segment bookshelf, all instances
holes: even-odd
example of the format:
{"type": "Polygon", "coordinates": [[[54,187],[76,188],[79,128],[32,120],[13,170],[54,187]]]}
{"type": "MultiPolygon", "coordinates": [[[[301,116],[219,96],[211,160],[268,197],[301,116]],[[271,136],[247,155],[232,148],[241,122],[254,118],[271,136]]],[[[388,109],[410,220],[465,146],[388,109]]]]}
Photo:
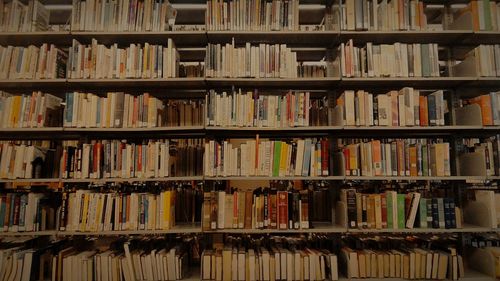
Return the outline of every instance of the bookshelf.
{"type": "MultiPolygon", "coordinates": [[[[39,90],[62,97],[69,91],[82,91],[104,96],[106,92],[124,92],[136,95],[150,90],[158,98],[188,99],[193,98],[203,100],[207,92],[212,90],[229,92],[233,89],[259,90],[281,96],[286,90],[319,92],[327,98],[329,106],[334,107],[335,100],[343,90],[373,90],[378,94],[407,87],[425,90],[448,90],[447,100],[451,115],[461,114],[454,111],[459,98],[500,90],[500,77],[453,76],[453,64],[460,62],[453,47],[464,46],[470,49],[481,44],[500,44],[500,31],[474,30],[470,28],[447,29],[453,20],[453,13],[445,10],[456,8],[441,1],[426,0],[427,14],[432,14],[436,6],[443,10],[438,18],[429,19],[429,23],[443,22],[444,28],[439,30],[348,30],[339,22],[333,23],[333,29],[323,26],[324,30],[205,30],[206,0],[171,0],[172,6],[178,11],[176,24],[180,29],[164,31],[76,31],[69,26],[63,31],[0,32],[0,45],[27,46],[53,42],[58,47],[69,48],[74,38],[84,45],[91,44],[92,38],[107,46],[117,43],[122,48],[134,43],[166,44],[167,39],[172,39],[177,47],[181,63],[204,62],[207,44],[225,44],[233,41],[238,48],[247,43],[285,44],[297,53],[298,61],[327,62],[326,77],[271,78],[182,77],[141,79],[77,79],[69,78],[47,79],[0,79],[0,90],[17,94],[27,94],[31,91],[39,90]],[[375,44],[414,43],[438,43],[440,77],[344,77],[340,65],[343,59],[338,46],[352,39],[358,48],[369,42],[375,44]]],[[[177,138],[213,140],[243,139],[250,140],[256,137],[271,139],[327,138],[331,140],[353,138],[444,138],[450,141],[450,161],[458,162],[458,140],[477,137],[485,138],[500,134],[500,125],[487,126],[482,124],[479,116],[466,113],[443,126],[344,126],[340,112],[334,112],[334,124],[281,127],[258,127],[194,125],[190,126],[164,126],[137,128],[96,128],[58,127],[26,128],[0,128],[0,140],[18,141],[51,140],[58,142],[70,140],[86,143],[104,139],[166,139],[177,138]]],[[[345,175],[338,167],[343,165],[331,157],[327,166],[336,172],[323,176],[207,176],[201,171],[197,176],[84,178],[80,179],[64,177],[0,179],[0,186],[10,193],[14,188],[49,185],[53,187],[42,191],[60,193],[91,187],[104,188],[109,186],[188,182],[202,182],[206,191],[225,189],[240,182],[255,188],[266,182],[327,182],[332,190],[369,183],[374,184],[421,184],[429,187],[435,184],[446,183],[447,194],[456,195],[468,185],[490,186],[497,187],[500,175],[460,175],[459,163],[451,163],[452,176],[385,176],[345,175]]],[[[478,233],[499,235],[499,228],[480,221],[462,223],[462,228],[356,229],[347,227],[346,208],[332,206],[332,222],[313,222],[314,227],[306,229],[280,229],[234,228],[203,230],[200,221],[193,224],[178,224],[167,230],[60,231],[56,230],[0,232],[0,239],[7,237],[51,237],[76,239],[98,237],[114,238],[127,237],[163,237],[186,235],[209,241],[235,236],[298,236],[333,235],[338,238],[342,236],[413,235],[456,235],[461,238],[478,233]]],[[[300,0],[299,17],[301,25],[318,25],[328,3],[332,3],[338,21],[344,17],[341,11],[345,1],[300,0]]],[[[460,280],[492,280],[491,265],[486,268],[466,269],[460,280]]],[[[62,14],[69,18],[66,12],[72,10],[71,0],[58,1],[46,1],[54,15],[62,14]]],[[[189,267],[186,280],[199,280],[203,267],[189,267]]],[[[397,278],[370,278],[362,280],[402,280],[397,278]]],[[[461,7],[468,1],[450,1],[461,7]]],[[[358,280],[344,278],[341,273],[339,280],[358,280]]]]}

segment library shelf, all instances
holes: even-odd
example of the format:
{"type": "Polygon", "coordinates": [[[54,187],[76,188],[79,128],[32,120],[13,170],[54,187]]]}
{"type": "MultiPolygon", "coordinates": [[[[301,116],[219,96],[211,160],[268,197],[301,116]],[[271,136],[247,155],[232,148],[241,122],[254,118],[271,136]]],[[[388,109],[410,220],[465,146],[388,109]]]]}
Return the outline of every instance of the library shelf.
{"type": "Polygon", "coordinates": [[[465,224],[462,228],[454,228],[450,229],[438,228],[417,228],[407,229],[409,228],[401,229],[355,229],[351,228],[347,229],[347,232],[352,233],[482,233],[493,232],[493,229],[488,227],[483,227],[465,224]]]}
{"type": "Polygon", "coordinates": [[[385,44],[393,42],[408,43],[436,43],[442,45],[450,45],[471,37],[473,32],[469,30],[452,30],[430,31],[426,30],[420,31],[346,31],[342,30],[340,33],[340,42],[347,42],[349,39],[353,39],[354,44],[365,43],[370,42],[376,44],[385,44]]]}
{"type": "Polygon", "coordinates": [[[310,176],[288,176],[278,177],[270,176],[272,177],[266,176],[231,176],[227,177],[219,176],[214,177],[204,176],[204,180],[210,181],[208,180],[216,181],[223,180],[246,181],[252,181],[275,180],[326,180],[324,181],[331,180],[329,181],[338,180],[344,180],[345,176],[318,176],[314,177],[310,176]]]}
{"type": "Polygon", "coordinates": [[[128,89],[133,88],[141,88],[145,87],[152,88],[159,88],[163,89],[167,88],[172,89],[205,89],[205,83],[204,78],[200,77],[194,78],[165,78],[143,79],[72,79],[67,79],[68,84],[65,85],[70,87],[93,88],[91,89],[100,88],[111,88],[115,89],[126,88],[128,89]]]}
{"type": "Polygon", "coordinates": [[[18,184],[25,183],[35,184],[50,183],[56,183],[60,182],[60,179],[58,178],[40,178],[36,179],[0,179],[0,183],[20,183],[18,184]]]}
{"type": "Polygon", "coordinates": [[[68,132],[95,132],[99,133],[104,132],[125,132],[123,133],[130,132],[158,132],[181,131],[200,131],[204,130],[204,126],[170,126],[166,127],[148,127],[126,128],[82,128],[66,127],[61,130],[68,132]]]}
{"type": "Polygon", "coordinates": [[[500,31],[474,31],[471,38],[470,39],[465,41],[465,43],[470,44],[476,45],[479,44],[499,44],[500,42],[500,31]]]}
{"type": "Polygon", "coordinates": [[[500,84],[500,77],[479,77],[474,81],[472,82],[471,86],[475,88],[483,88],[498,87],[500,84]]]}
{"type": "Polygon", "coordinates": [[[34,32],[0,32],[0,45],[9,45],[24,46],[31,45],[40,46],[45,43],[54,44],[58,46],[63,45],[70,45],[72,40],[71,36],[69,31],[36,31],[34,32]]]}
{"type": "Polygon", "coordinates": [[[329,30],[324,31],[318,30],[311,30],[309,31],[207,31],[208,41],[212,43],[223,43],[221,44],[230,43],[234,39],[236,45],[246,43],[244,42],[263,43],[267,43],[272,44],[277,41],[281,44],[287,44],[288,47],[299,46],[332,47],[339,42],[339,31],[329,30]]]}
{"type": "Polygon", "coordinates": [[[10,232],[0,232],[0,237],[3,236],[53,236],[57,234],[57,231],[55,230],[48,230],[44,231],[30,231],[10,232]]]}
{"type": "Polygon", "coordinates": [[[155,235],[176,234],[201,233],[201,228],[200,224],[191,224],[187,225],[177,225],[170,229],[166,230],[126,230],[96,231],[98,232],[90,231],[58,231],[57,234],[59,236],[105,236],[128,235],[155,235]]]}
{"type": "Polygon", "coordinates": [[[20,89],[37,88],[37,90],[46,89],[59,89],[64,88],[68,86],[66,83],[66,79],[62,78],[56,79],[0,79],[0,89],[20,89]]]}
{"type": "Polygon", "coordinates": [[[85,179],[61,179],[61,183],[91,183],[98,184],[111,183],[134,182],[154,182],[177,181],[199,181],[203,180],[203,176],[181,176],[177,177],[163,177],[141,178],[115,178],[85,179]]]}
{"type": "MultiPolygon", "coordinates": [[[[464,277],[459,278],[459,280],[464,281],[490,281],[497,280],[493,277],[491,277],[483,273],[473,270],[466,268],[464,273],[466,273],[464,277]]],[[[349,278],[351,279],[341,276],[340,275],[338,281],[393,281],[398,281],[405,280],[407,279],[399,278],[349,278]]]]}
{"type": "Polygon", "coordinates": [[[354,78],[342,77],[340,83],[340,87],[370,87],[368,86],[388,88],[412,87],[416,87],[421,89],[426,88],[426,89],[433,88],[441,88],[445,89],[468,85],[477,80],[475,77],[387,77],[365,78],[354,78]]]}
{"type": "Polygon", "coordinates": [[[337,85],[340,81],[340,77],[322,77],[318,78],[206,78],[207,86],[211,87],[249,87],[284,88],[288,89],[292,88],[296,90],[305,89],[323,89],[326,87],[331,87],[337,85]]]}
{"type": "Polygon", "coordinates": [[[207,45],[207,39],[206,32],[202,30],[197,31],[162,31],[158,32],[130,31],[103,32],[73,31],[71,33],[72,37],[79,41],[81,43],[90,43],[92,39],[96,39],[100,44],[110,45],[119,42],[119,44],[141,43],[145,43],[166,45],[169,38],[172,39],[177,47],[207,45]]]}
{"type": "Polygon", "coordinates": [[[277,234],[284,233],[282,234],[297,233],[346,233],[346,228],[341,226],[324,223],[313,223],[313,228],[303,229],[229,229],[229,228],[214,230],[206,230],[202,232],[207,233],[212,233],[235,234],[277,234]]]}
{"type": "Polygon", "coordinates": [[[210,126],[206,126],[206,131],[229,131],[233,132],[250,131],[260,131],[283,132],[289,131],[298,132],[322,131],[339,131],[344,128],[341,126],[309,126],[287,127],[281,127],[277,128],[273,127],[230,127],[210,126]]]}
{"type": "Polygon", "coordinates": [[[488,177],[478,176],[345,176],[345,180],[354,181],[358,180],[361,181],[463,181],[471,179],[481,181],[486,181],[488,177]]]}

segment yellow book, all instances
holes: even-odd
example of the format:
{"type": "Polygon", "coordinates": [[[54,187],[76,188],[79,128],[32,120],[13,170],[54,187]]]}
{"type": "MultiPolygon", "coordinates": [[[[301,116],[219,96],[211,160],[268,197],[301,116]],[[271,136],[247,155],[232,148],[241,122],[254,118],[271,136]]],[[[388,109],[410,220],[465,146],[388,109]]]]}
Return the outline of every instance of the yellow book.
{"type": "Polygon", "coordinates": [[[91,227],[91,231],[96,231],[100,230],[101,220],[102,216],[103,202],[103,196],[105,196],[105,194],[98,194],[97,199],[97,210],[95,214],[95,222],[91,227]]]}
{"type": "Polygon", "coordinates": [[[170,229],[171,221],[171,213],[170,215],[171,203],[172,191],[165,191],[165,194],[163,198],[164,201],[163,206],[164,207],[163,214],[163,224],[162,228],[163,230],[170,229]]]}
{"type": "Polygon", "coordinates": [[[279,176],[285,176],[286,171],[287,167],[287,160],[288,150],[289,144],[282,142],[281,145],[280,157],[279,176]]]}
{"type": "Polygon", "coordinates": [[[88,208],[90,196],[88,193],[84,195],[84,203],[81,220],[79,231],[85,231],[88,214],[88,208]]]}
{"type": "Polygon", "coordinates": [[[13,100],[11,115],[11,127],[16,127],[16,126],[19,121],[19,116],[21,108],[22,98],[22,96],[15,96],[14,95],[13,100]]]}

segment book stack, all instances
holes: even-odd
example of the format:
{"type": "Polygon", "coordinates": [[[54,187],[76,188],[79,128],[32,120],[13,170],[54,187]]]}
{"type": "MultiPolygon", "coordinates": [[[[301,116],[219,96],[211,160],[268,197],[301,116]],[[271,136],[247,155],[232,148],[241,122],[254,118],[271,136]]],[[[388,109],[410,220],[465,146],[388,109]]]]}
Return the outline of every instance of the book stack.
{"type": "Polygon", "coordinates": [[[14,0],[8,2],[3,0],[0,3],[0,11],[2,11],[0,17],[0,32],[26,32],[45,31],[49,30],[49,25],[50,11],[38,0],[29,0],[27,4],[18,0],[14,0]]]}
{"type": "Polygon", "coordinates": [[[215,0],[207,0],[207,10],[205,16],[205,23],[209,31],[229,30],[236,31],[299,31],[299,0],[290,0],[289,1],[281,0],[263,1],[257,0],[233,0],[229,1],[215,0]]]}
{"type": "Polygon", "coordinates": [[[131,32],[155,32],[172,30],[176,18],[177,12],[167,0],[123,1],[87,1],[77,0],[73,2],[73,7],[71,19],[71,29],[74,31],[101,31],[114,32],[118,31],[131,32]]]}
{"type": "Polygon", "coordinates": [[[451,176],[450,163],[450,144],[440,139],[392,139],[361,141],[344,139],[345,143],[340,148],[344,156],[345,171],[345,175],[350,176],[436,176],[438,177],[451,176]]]}
{"type": "Polygon", "coordinates": [[[48,141],[26,141],[10,142],[4,141],[0,143],[0,178],[7,179],[27,179],[50,178],[58,177],[59,170],[58,160],[61,154],[60,148],[53,148],[53,144],[48,141]]]}
{"type": "Polygon", "coordinates": [[[450,27],[450,29],[465,29],[477,31],[495,31],[500,30],[500,3],[488,0],[469,0],[466,6],[460,9],[453,14],[453,22],[450,27]]]}
{"type": "Polygon", "coordinates": [[[476,97],[468,99],[462,99],[460,104],[462,107],[466,107],[472,104],[478,104],[481,110],[482,124],[484,126],[489,126],[493,125],[497,126],[500,125],[500,91],[498,92],[491,92],[487,94],[480,95],[476,97]]]}
{"type": "Polygon", "coordinates": [[[42,254],[46,251],[45,247],[33,247],[29,246],[37,239],[30,237],[8,237],[3,239],[2,240],[2,249],[0,249],[1,262],[0,267],[1,276],[3,280],[46,280],[42,277],[46,277],[44,270],[41,265],[47,266],[47,260],[43,258],[42,254]]]}
{"type": "Polygon", "coordinates": [[[54,204],[57,199],[57,195],[42,193],[31,193],[2,193],[0,196],[0,230],[4,232],[26,232],[52,230],[56,230],[56,213],[58,206],[54,204]]]}
{"type": "Polygon", "coordinates": [[[341,69],[343,77],[440,77],[438,49],[438,44],[428,43],[417,43],[413,44],[405,43],[384,44],[378,45],[368,42],[364,47],[355,47],[351,38],[347,43],[341,43],[340,49],[341,59],[341,69]]]}
{"type": "Polygon", "coordinates": [[[461,162],[466,170],[468,166],[473,166],[477,165],[480,167],[484,167],[481,172],[485,172],[484,176],[496,176],[500,175],[500,135],[496,135],[488,138],[466,138],[462,139],[462,143],[460,149],[462,154],[461,157],[461,162]]]}
{"type": "Polygon", "coordinates": [[[500,44],[492,45],[487,45],[481,44],[470,51],[466,54],[461,62],[453,66],[453,70],[454,76],[462,76],[485,77],[496,77],[500,76],[500,44]]]}
{"type": "Polygon", "coordinates": [[[183,139],[171,140],[146,140],[138,143],[116,140],[94,140],[88,143],[79,143],[75,141],[65,141],[61,165],[62,178],[79,179],[122,178],[152,178],[182,176],[195,176],[202,171],[203,147],[198,139],[183,139]]]}
{"type": "Polygon", "coordinates": [[[328,107],[324,99],[310,99],[310,92],[289,91],[284,94],[279,93],[273,94],[261,93],[257,90],[244,92],[240,89],[237,91],[217,93],[215,90],[210,90],[206,96],[207,112],[206,125],[210,126],[231,127],[258,127],[283,128],[320,125],[328,125],[328,107]]]}
{"type": "Polygon", "coordinates": [[[4,92],[0,92],[0,128],[33,128],[56,127],[61,125],[62,99],[53,95],[44,93],[40,91],[35,91],[30,95],[14,95],[4,92]]]}
{"type": "Polygon", "coordinates": [[[40,48],[33,45],[26,47],[4,46],[0,46],[0,79],[48,79],[65,78],[66,70],[66,65],[68,56],[67,53],[58,48],[54,45],[43,44],[40,48]]]}
{"type": "Polygon", "coordinates": [[[316,221],[331,222],[331,206],[332,196],[327,189],[305,189],[300,191],[295,189],[285,190],[278,190],[275,188],[259,188],[252,191],[235,191],[231,193],[220,191],[204,192],[202,229],[207,231],[221,229],[279,229],[283,230],[300,229],[308,229],[313,227],[313,219],[316,221]]]}
{"type": "Polygon", "coordinates": [[[395,191],[386,191],[385,193],[373,194],[369,194],[357,192],[356,189],[343,189],[341,193],[341,200],[347,207],[348,228],[377,229],[385,229],[440,228],[452,229],[461,227],[461,210],[456,206],[454,198],[430,197],[418,192],[398,193],[395,191]]]}
{"type": "Polygon", "coordinates": [[[91,45],[83,45],[74,39],[73,40],[72,46],[69,50],[69,56],[67,72],[68,78],[79,79],[117,79],[136,78],[140,79],[169,78],[179,77],[179,54],[172,39],[167,39],[167,46],[157,45],[152,45],[146,42],[143,46],[140,44],[131,44],[126,48],[119,48],[117,43],[109,47],[98,43],[97,40],[93,39],[91,45]]]}
{"type": "Polygon", "coordinates": [[[96,232],[107,231],[146,230],[165,230],[172,229],[175,225],[175,200],[176,194],[175,190],[170,190],[162,191],[158,194],[148,193],[102,193],[79,189],[75,192],[67,193],[63,194],[63,199],[62,208],[60,229],[67,231],[96,232]]]}
{"type": "Polygon", "coordinates": [[[205,176],[211,177],[224,176],[270,176],[274,177],[293,176],[328,176],[330,167],[329,164],[329,143],[327,139],[302,139],[285,141],[279,140],[260,140],[258,137],[254,140],[233,140],[219,141],[211,140],[205,143],[205,176]]]}
{"type": "Polygon", "coordinates": [[[462,256],[457,253],[455,240],[447,241],[446,237],[439,239],[436,237],[425,238],[411,237],[380,237],[376,236],[371,238],[367,237],[352,238],[341,250],[339,256],[340,268],[342,268],[348,278],[391,278],[414,279],[436,279],[440,280],[445,279],[457,280],[464,276],[464,265],[462,256]]]}
{"type": "Polygon", "coordinates": [[[315,281],[338,280],[338,271],[337,258],[336,254],[323,246],[317,246],[309,244],[304,238],[284,238],[276,237],[270,241],[255,241],[251,242],[241,241],[234,239],[224,244],[219,248],[211,249],[207,249],[202,253],[201,262],[201,280],[207,281],[224,280],[308,280],[315,281]],[[263,246],[269,244],[269,246],[263,246]]]}
{"type": "Polygon", "coordinates": [[[236,78],[298,78],[297,70],[298,66],[297,57],[297,53],[292,51],[284,44],[260,44],[256,46],[252,46],[248,41],[244,47],[236,47],[233,40],[232,44],[227,43],[226,45],[208,43],[205,60],[205,76],[219,78],[225,77],[236,78]]]}
{"type": "Polygon", "coordinates": [[[343,20],[341,23],[342,30],[372,30],[376,31],[401,30],[427,30],[427,17],[425,13],[425,4],[419,0],[410,1],[396,0],[384,0],[380,2],[371,0],[360,0],[352,1],[346,0],[341,9],[342,18],[343,20]]]}
{"type": "Polygon", "coordinates": [[[410,87],[405,87],[398,91],[390,91],[385,94],[374,95],[364,90],[345,90],[337,100],[337,105],[342,106],[343,112],[344,125],[351,126],[441,126],[445,125],[445,115],[448,111],[447,103],[442,90],[435,91],[426,95],[423,91],[416,90],[410,87]]]}
{"type": "Polygon", "coordinates": [[[204,62],[202,61],[200,62],[184,62],[180,63],[179,68],[179,77],[186,77],[190,78],[199,77],[204,77],[204,62]]]}

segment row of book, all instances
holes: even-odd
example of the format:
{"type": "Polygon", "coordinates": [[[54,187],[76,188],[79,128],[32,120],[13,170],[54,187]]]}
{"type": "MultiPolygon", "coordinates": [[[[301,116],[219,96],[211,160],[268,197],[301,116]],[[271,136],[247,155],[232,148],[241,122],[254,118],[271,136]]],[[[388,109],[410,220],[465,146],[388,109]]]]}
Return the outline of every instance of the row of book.
{"type": "Polygon", "coordinates": [[[428,196],[419,192],[411,192],[404,194],[393,191],[388,191],[378,194],[370,194],[358,192],[354,189],[343,189],[341,193],[341,201],[347,206],[347,213],[348,227],[352,228],[375,229],[411,229],[416,227],[421,228],[443,228],[450,229],[461,228],[461,210],[457,207],[453,198],[434,197],[430,198],[424,198],[428,196]]]}
{"type": "Polygon", "coordinates": [[[233,39],[233,43],[221,44],[213,44],[209,43],[206,49],[205,64],[205,77],[228,77],[235,78],[242,77],[265,78],[298,78],[298,70],[297,53],[293,51],[284,44],[261,44],[253,46],[248,41],[244,47],[236,47],[233,39]]]}
{"type": "Polygon", "coordinates": [[[58,206],[54,199],[56,198],[50,194],[42,193],[2,193],[0,196],[0,231],[7,232],[42,231],[55,229],[56,225],[56,214],[58,206]]]}
{"type": "Polygon", "coordinates": [[[346,141],[339,147],[343,155],[343,159],[345,175],[350,176],[436,176],[440,177],[451,176],[450,161],[450,144],[440,139],[395,139],[369,140],[365,141],[352,139],[346,141]]]}
{"type": "Polygon", "coordinates": [[[73,2],[73,6],[71,20],[71,29],[74,31],[98,31],[102,32],[106,31],[110,32],[117,31],[131,31],[154,32],[172,30],[175,20],[178,11],[172,7],[168,0],[122,1],[77,0],[73,2]]]}
{"type": "Polygon", "coordinates": [[[43,44],[40,48],[33,45],[26,47],[0,46],[0,79],[48,79],[65,78],[66,64],[68,57],[67,53],[52,44],[43,44]]]}
{"type": "Polygon", "coordinates": [[[416,43],[412,44],[408,43],[381,44],[379,45],[369,42],[363,47],[355,47],[351,38],[347,43],[341,43],[340,49],[341,61],[340,59],[342,77],[440,77],[440,70],[438,50],[438,45],[433,43],[416,43]]]}
{"type": "Polygon", "coordinates": [[[190,176],[201,175],[202,171],[203,148],[202,141],[198,139],[171,139],[167,140],[147,140],[140,142],[130,142],[118,140],[95,140],[88,143],[81,143],[77,141],[65,141],[63,153],[61,159],[61,172],[62,178],[79,179],[122,178],[154,178],[181,176],[190,176]]]}
{"type": "Polygon", "coordinates": [[[445,125],[445,114],[448,113],[448,107],[442,89],[426,95],[421,91],[409,87],[405,87],[398,91],[390,91],[385,94],[374,95],[364,90],[347,90],[343,92],[337,100],[337,105],[343,107],[343,113],[344,125],[349,126],[441,126],[445,125]]]}
{"type": "Polygon", "coordinates": [[[500,125],[500,92],[490,92],[490,93],[477,96],[477,97],[466,99],[460,99],[460,107],[466,107],[472,104],[476,104],[480,106],[482,123],[485,126],[492,125],[496,125],[494,126],[500,125]]]}
{"type": "Polygon", "coordinates": [[[350,1],[346,0],[341,9],[341,26],[342,30],[373,30],[377,31],[400,30],[427,30],[427,17],[425,13],[425,5],[422,1],[416,0],[412,1],[396,0],[384,0],[380,2],[372,0],[362,0],[350,1]]]}
{"type": "Polygon", "coordinates": [[[40,91],[36,91],[29,95],[12,95],[6,92],[0,91],[0,128],[32,128],[55,127],[61,124],[62,99],[53,95],[44,93],[40,91]]]}
{"type": "Polygon", "coordinates": [[[259,127],[282,128],[308,126],[315,126],[315,124],[328,125],[328,108],[324,100],[319,100],[311,99],[310,92],[288,91],[285,95],[261,93],[257,90],[244,92],[240,89],[237,91],[219,93],[214,90],[210,90],[206,97],[207,110],[206,125],[220,127],[259,127]]]}
{"type": "Polygon", "coordinates": [[[269,249],[263,246],[250,246],[246,248],[242,246],[225,245],[222,249],[211,249],[205,250],[202,254],[201,263],[201,280],[206,281],[212,281],[221,280],[225,281],[236,280],[309,280],[313,281],[334,280],[338,280],[338,271],[337,256],[329,251],[321,248],[313,248],[305,247],[301,248],[277,246],[269,249]]]}
{"type": "Polygon", "coordinates": [[[474,48],[464,55],[464,59],[453,67],[454,75],[457,76],[490,77],[496,77],[500,76],[500,44],[490,45],[481,44],[474,48]]]}
{"type": "Polygon", "coordinates": [[[0,143],[0,178],[16,179],[17,178],[48,178],[59,177],[58,172],[59,167],[58,163],[61,156],[61,151],[60,147],[54,147],[54,144],[49,141],[33,141],[11,142],[4,141],[0,143]]]}
{"type": "Polygon", "coordinates": [[[275,188],[258,188],[252,191],[235,191],[231,193],[222,191],[205,192],[203,204],[202,229],[207,231],[221,229],[279,229],[283,230],[292,229],[306,229],[313,228],[313,221],[331,222],[331,201],[334,199],[328,190],[322,188],[298,190],[294,189],[286,190],[278,190],[275,188]]]}
{"type": "Polygon", "coordinates": [[[339,267],[348,278],[381,278],[424,279],[429,280],[434,279],[441,280],[445,279],[454,280],[464,277],[464,264],[462,256],[458,254],[456,248],[458,243],[454,237],[391,237],[358,237],[346,238],[344,245],[341,249],[339,255],[339,267]]]}
{"type": "Polygon", "coordinates": [[[69,56],[67,68],[67,77],[78,79],[114,79],[137,78],[149,79],[154,78],[166,78],[179,77],[179,54],[172,39],[168,38],[166,46],[146,43],[144,45],[138,44],[131,44],[126,48],[120,48],[116,43],[109,47],[102,44],[98,44],[97,40],[93,39],[91,45],[84,45],[73,39],[72,47],[69,50],[69,56]]]}
{"type": "Polygon", "coordinates": [[[290,1],[280,0],[265,1],[257,0],[234,0],[230,1],[214,0],[207,0],[207,8],[205,16],[205,21],[207,30],[234,30],[263,31],[299,31],[299,0],[288,0],[290,1]]]}
{"type": "Polygon", "coordinates": [[[101,96],[91,93],[71,92],[66,94],[66,105],[64,113],[64,127],[91,128],[148,128],[170,126],[180,126],[203,125],[204,106],[202,100],[168,100],[164,101],[148,93],[137,96],[120,92],[108,92],[105,96],[101,96]]]}
{"type": "Polygon", "coordinates": [[[49,25],[50,11],[38,0],[29,0],[28,3],[17,0],[7,1],[2,0],[0,3],[0,32],[28,32],[45,31],[49,30],[49,25]]]}
{"type": "Polygon", "coordinates": [[[258,137],[254,140],[239,140],[235,139],[220,141],[211,140],[205,143],[205,176],[211,177],[224,176],[272,176],[276,177],[283,176],[327,176],[330,174],[329,143],[327,139],[314,139],[308,138],[288,141],[261,139],[258,137]]]}
{"type": "Polygon", "coordinates": [[[449,27],[452,29],[467,29],[477,31],[495,31],[500,30],[500,3],[488,0],[471,0],[462,8],[461,8],[453,14],[453,24],[449,27]]]}
{"type": "MultiPolygon", "coordinates": [[[[462,139],[460,147],[458,149],[461,159],[465,159],[464,163],[469,160],[480,168],[485,175],[490,176],[500,175],[500,136],[497,135],[492,137],[486,138],[468,138],[462,139]],[[479,161],[473,162],[478,155],[479,157],[479,161]]],[[[459,171],[464,175],[468,175],[465,170],[470,169],[470,166],[463,165],[465,166],[459,171]]]]}

